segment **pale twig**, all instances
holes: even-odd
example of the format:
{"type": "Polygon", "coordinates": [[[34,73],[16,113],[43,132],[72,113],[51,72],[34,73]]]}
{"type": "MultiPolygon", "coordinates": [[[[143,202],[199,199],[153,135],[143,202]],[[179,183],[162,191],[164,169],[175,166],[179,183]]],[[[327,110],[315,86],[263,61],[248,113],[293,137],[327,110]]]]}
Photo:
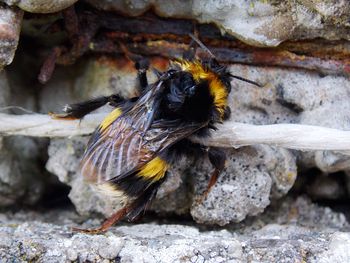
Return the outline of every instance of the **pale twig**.
{"type": "MultiPolygon", "coordinates": [[[[230,147],[238,147],[247,145],[264,144],[299,150],[325,150],[350,151],[350,131],[346,131],[324,127],[296,124],[253,125],[233,122],[228,121],[221,125],[218,125],[218,130],[213,132],[211,138],[204,139],[192,138],[192,140],[197,141],[209,146],[230,147]]],[[[65,120],[56,120],[47,115],[41,114],[36,114],[14,115],[0,113],[0,135],[4,136],[15,135],[21,135],[39,137],[68,137],[80,135],[90,135],[106,114],[101,113],[88,115],[81,121],[77,120],[73,121],[65,120]]]]}
{"type": "Polygon", "coordinates": [[[21,135],[37,137],[68,137],[80,135],[87,135],[92,133],[98,124],[103,119],[106,114],[93,114],[87,115],[82,121],[76,120],[58,120],[52,119],[49,115],[41,114],[35,114],[13,115],[8,114],[0,113],[0,136],[17,135],[21,135]]]}

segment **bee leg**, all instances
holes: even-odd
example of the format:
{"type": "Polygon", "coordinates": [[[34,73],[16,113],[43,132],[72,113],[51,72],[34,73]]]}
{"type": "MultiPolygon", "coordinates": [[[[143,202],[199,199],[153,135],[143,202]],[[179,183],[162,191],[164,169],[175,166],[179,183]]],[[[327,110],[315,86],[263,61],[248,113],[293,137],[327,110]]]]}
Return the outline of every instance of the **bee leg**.
{"type": "Polygon", "coordinates": [[[132,205],[133,205],[133,209],[130,210],[127,215],[128,218],[130,222],[137,220],[144,214],[151,204],[152,201],[155,197],[160,186],[164,181],[167,175],[167,171],[163,178],[156,182],[155,182],[146,189],[144,193],[135,200],[132,205]]]}
{"type": "Polygon", "coordinates": [[[225,167],[226,157],[226,153],[222,150],[220,148],[214,147],[210,147],[208,152],[208,156],[211,163],[214,167],[214,171],[213,171],[209,180],[207,188],[203,194],[200,199],[200,202],[204,201],[211,189],[215,184],[220,174],[225,167]]]}
{"type": "Polygon", "coordinates": [[[106,96],[93,99],[84,102],[66,105],[63,110],[65,112],[61,114],[49,113],[50,116],[55,119],[61,119],[70,120],[81,119],[86,115],[95,110],[103,106],[109,102],[112,106],[123,101],[123,99],[117,95],[112,95],[110,96],[106,96]]]}
{"type": "Polygon", "coordinates": [[[137,88],[140,93],[141,94],[147,87],[148,86],[147,73],[146,73],[149,67],[149,60],[141,56],[142,55],[135,54],[129,51],[127,47],[123,44],[119,43],[121,49],[129,60],[133,62],[136,69],[138,71],[137,78],[138,83],[137,84],[137,88]]]}
{"type": "Polygon", "coordinates": [[[139,59],[135,64],[135,67],[138,71],[137,77],[138,83],[138,87],[140,94],[147,88],[148,84],[147,75],[147,71],[149,67],[149,60],[145,58],[141,58],[143,59],[139,59]]]}
{"type": "Polygon", "coordinates": [[[94,229],[90,229],[72,228],[73,232],[74,231],[91,234],[100,234],[98,233],[106,232],[109,228],[122,219],[127,216],[130,221],[133,221],[140,217],[144,211],[148,208],[151,202],[154,198],[157,192],[159,187],[164,180],[165,176],[164,178],[160,180],[152,185],[140,196],[135,200],[128,205],[119,210],[110,217],[99,227],[94,229]]]}
{"type": "Polygon", "coordinates": [[[130,211],[130,206],[127,206],[119,210],[111,216],[99,227],[94,229],[90,229],[72,228],[72,231],[80,232],[84,233],[93,234],[98,234],[106,231],[117,222],[124,218],[126,214],[130,211]]]}

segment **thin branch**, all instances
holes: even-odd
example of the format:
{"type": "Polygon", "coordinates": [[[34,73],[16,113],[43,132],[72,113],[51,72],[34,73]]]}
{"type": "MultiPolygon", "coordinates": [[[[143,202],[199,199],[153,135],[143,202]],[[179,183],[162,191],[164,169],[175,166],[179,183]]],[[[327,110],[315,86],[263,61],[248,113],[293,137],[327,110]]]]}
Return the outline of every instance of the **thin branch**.
{"type": "MultiPolygon", "coordinates": [[[[212,137],[205,140],[203,143],[210,146],[227,147],[238,147],[259,144],[264,144],[292,149],[303,150],[325,150],[346,151],[350,151],[350,131],[341,130],[318,126],[294,124],[255,125],[233,122],[225,122],[227,123],[217,126],[218,130],[212,133],[212,137]]],[[[194,141],[201,142],[201,139],[193,138],[194,141]]]]}
{"type": "MultiPolygon", "coordinates": [[[[346,131],[323,127],[307,125],[293,124],[255,125],[232,122],[230,121],[218,126],[218,130],[212,133],[212,137],[206,139],[192,138],[193,141],[197,141],[209,146],[230,147],[236,147],[259,144],[265,144],[293,149],[304,150],[325,150],[350,151],[350,131],[346,131]]],[[[91,134],[104,117],[103,113],[87,115],[82,121],[54,120],[49,115],[39,114],[13,115],[0,113],[0,135],[4,136],[15,135],[21,135],[39,137],[70,137],[80,135],[87,135],[91,134]]]]}
{"type": "Polygon", "coordinates": [[[39,114],[35,114],[13,115],[8,114],[0,113],[0,135],[3,136],[16,135],[20,135],[38,137],[68,137],[80,135],[87,135],[92,133],[97,126],[102,120],[106,114],[93,114],[87,115],[82,121],[76,120],[58,120],[52,119],[49,115],[39,114]]]}

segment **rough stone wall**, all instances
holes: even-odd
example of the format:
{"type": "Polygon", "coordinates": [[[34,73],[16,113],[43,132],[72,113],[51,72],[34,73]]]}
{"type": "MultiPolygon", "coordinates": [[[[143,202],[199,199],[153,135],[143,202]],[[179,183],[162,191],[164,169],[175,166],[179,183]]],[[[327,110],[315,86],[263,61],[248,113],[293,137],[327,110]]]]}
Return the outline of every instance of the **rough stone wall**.
{"type": "MultiPolygon", "coordinates": [[[[91,236],[69,232],[69,227],[87,221],[82,225],[86,227],[99,224],[101,217],[110,215],[120,207],[120,200],[107,198],[85,182],[78,170],[79,162],[88,138],[80,137],[47,140],[19,137],[0,137],[0,205],[4,210],[0,217],[0,255],[5,262],[13,262],[17,260],[46,262],[91,261],[156,262],[242,262],[246,261],[277,262],[345,262],[349,260],[348,205],[350,186],[350,154],[328,151],[300,152],[264,145],[227,149],[228,159],[226,168],[204,202],[197,202],[206,187],[212,168],[206,158],[195,162],[191,158],[182,160],[170,169],[168,178],[159,191],[150,209],[153,213],[147,218],[155,223],[114,227],[106,236],[91,236]],[[45,207],[42,213],[21,210],[28,205],[37,210],[49,194],[57,195],[57,180],[70,187],[69,198],[74,206],[51,210],[45,207]],[[308,198],[330,202],[342,213],[312,204],[308,198]],[[293,198],[285,198],[292,189],[293,198]],[[18,207],[12,215],[9,207],[18,207]],[[215,225],[211,230],[202,225],[215,225]],[[302,194],[309,195],[293,199],[302,194]]],[[[143,35],[121,32],[106,33],[106,29],[116,27],[100,16],[100,22],[88,15],[102,12],[122,23],[123,18],[144,16],[151,21],[150,10],[162,18],[157,23],[172,21],[172,25],[189,25],[194,21],[201,23],[212,23],[219,29],[206,39],[215,51],[222,52],[222,47],[248,57],[237,57],[239,64],[230,63],[229,68],[234,74],[263,83],[262,89],[237,80],[232,80],[232,90],[229,101],[234,121],[256,124],[293,123],[310,124],[346,130],[350,130],[350,84],[348,72],[350,6],[348,1],[196,1],[138,1],[81,1],[76,6],[77,12],[88,6],[89,12],[75,20],[70,6],[77,1],[5,1],[0,5],[0,107],[14,105],[38,112],[58,111],[66,104],[116,92],[126,97],[134,95],[136,71],[131,63],[111,46],[108,37],[133,42],[143,53],[156,48],[162,56],[152,56],[151,64],[160,69],[166,69],[168,58],[176,55],[186,44],[176,42],[177,38],[187,40],[185,36],[162,33],[166,41],[157,40],[155,32],[143,35]],[[75,22],[80,25],[80,31],[74,31],[75,22]],[[149,49],[141,46],[143,40],[149,49]]],[[[9,113],[18,113],[22,110],[3,108],[9,113]]],[[[104,107],[101,111],[109,112],[111,107],[104,107]]],[[[150,71],[149,80],[156,80],[150,71]]]]}

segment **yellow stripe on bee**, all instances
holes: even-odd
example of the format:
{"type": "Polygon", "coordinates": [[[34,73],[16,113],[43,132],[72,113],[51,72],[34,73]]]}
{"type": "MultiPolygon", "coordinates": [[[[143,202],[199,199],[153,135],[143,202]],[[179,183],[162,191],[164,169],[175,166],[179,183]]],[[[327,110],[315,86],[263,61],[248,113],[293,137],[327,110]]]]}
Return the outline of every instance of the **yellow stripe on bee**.
{"type": "Polygon", "coordinates": [[[143,177],[146,179],[151,180],[155,182],[158,181],[163,178],[169,166],[166,161],[165,161],[159,157],[155,157],[155,158],[151,160],[151,161],[144,165],[138,173],[138,176],[143,177]]]}
{"type": "Polygon", "coordinates": [[[222,118],[223,117],[225,109],[227,105],[227,101],[228,93],[226,88],[219,78],[218,74],[214,72],[209,70],[203,66],[201,62],[198,61],[192,62],[185,60],[181,60],[176,62],[181,68],[184,71],[191,73],[195,81],[198,82],[201,80],[207,80],[209,83],[210,94],[214,97],[214,104],[216,108],[219,112],[222,118]]]}
{"type": "Polygon", "coordinates": [[[103,130],[109,126],[112,123],[122,114],[122,110],[120,108],[116,108],[110,113],[109,113],[101,123],[100,125],[100,129],[103,130]]]}

